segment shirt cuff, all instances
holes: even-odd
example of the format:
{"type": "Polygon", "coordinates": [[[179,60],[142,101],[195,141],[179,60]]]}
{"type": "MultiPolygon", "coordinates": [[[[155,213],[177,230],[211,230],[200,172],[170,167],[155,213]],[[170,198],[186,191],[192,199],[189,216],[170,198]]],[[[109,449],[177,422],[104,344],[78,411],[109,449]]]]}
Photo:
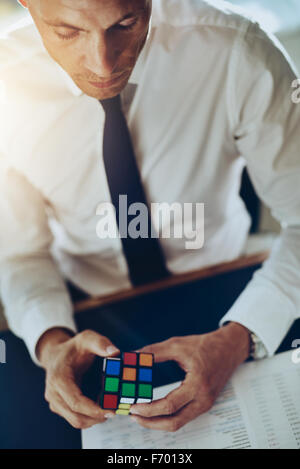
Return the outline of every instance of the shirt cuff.
{"type": "Polygon", "coordinates": [[[55,328],[62,328],[70,330],[73,334],[77,332],[76,324],[73,318],[73,313],[69,304],[62,304],[56,301],[52,305],[49,301],[44,304],[38,304],[34,306],[28,311],[26,313],[22,323],[22,337],[27,347],[33,362],[40,367],[41,365],[36,355],[36,347],[39,340],[46,331],[55,328]]]}
{"type": "Polygon", "coordinates": [[[221,320],[219,324],[221,327],[228,321],[239,323],[256,335],[263,343],[267,351],[269,356],[273,356],[296,319],[293,313],[293,306],[287,297],[272,285],[261,285],[253,279],[228,312],[221,320]]]}

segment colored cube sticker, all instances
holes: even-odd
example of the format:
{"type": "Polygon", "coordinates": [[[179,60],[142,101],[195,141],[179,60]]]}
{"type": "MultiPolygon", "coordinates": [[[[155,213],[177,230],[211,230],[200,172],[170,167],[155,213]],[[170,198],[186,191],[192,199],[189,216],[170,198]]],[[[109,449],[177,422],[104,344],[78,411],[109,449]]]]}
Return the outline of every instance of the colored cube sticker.
{"type": "Polygon", "coordinates": [[[154,362],[154,358],[153,354],[129,352],[124,352],[120,358],[105,358],[103,362],[102,385],[99,404],[102,408],[113,410],[119,415],[129,415],[131,405],[138,403],[149,403],[153,400],[152,369],[154,362]]]}
{"type": "Polygon", "coordinates": [[[120,403],[118,407],[118,409],[123,409],[127,410],[130,409],[131,405],[130,407],[130,404],[124,404],[120,403]]]}
{"type": "Polygon", "coordinates": [[[146,382],[152,382],[152,369],[140,368],[139,371],[139,381],[146,382]]]}
{"type": "Polygon", "coordinates": [[[115,395],[104,394],[103,401],[103,408],[108,409],[117,409],[118,405],[118,397],[119,396],[115,395]]]}
{"type": "Polygon", "coordinates": [[[125,416],[129,415],[130,411],[128,408],[128,410],[126,409],[127,410],[123,409],[117,409],[116,414],[119,415],[127,415],[125,416]]]}
{"type": "Polygon", "coordinates": [[[131,398],[121,397],[120,402],[121,403],[130,404],[134,404],[135,402],[135,398],[131,398]]]}
{"type": "Polygon", "coordinates": [[[119,379],[117,378],[110,377],[106,377],[105,382],[105,391],[116,392],[118,391],[119,387],[119,379]]]}
{"type": "Polygon", "coordinates": [[[141,353],[139,357],[139,362],[141,366],[145,366],[152,367],[153,365],[153,356],[154,355],[150,354],[141,353]]]}
{"type": "Polygon", "coordinates": [[[134,397],[136,393],[136,384],[124,382],[122,384],[122,396],[127,397],[134,397]]]}
{"type": "Polygon", "coordinates": [[[148,384],[139,384],[138,387],[138,396],[140,397],[147,398],[151,398],[152,396],[152,385],[148,384]]]}
{"type": "Polygon", "coordinates": [[[124,365],[129,365],[136,366],[137,360],[137,354],[135,353],[124,353],[123,356],[123,361],[124,365]]]}
{"type": "Polygon", "coordinates": [[[106,364],[106,370],[105,370],[107,375],[119,376],[120,374],[120,368],[121,370],[120,361],[118,360],[108,360],[106,364]]]}
{"type": "Polygon", "coordinates": [[[123,380],[134,381],[136,381],[136,369],[134,368],[124,367],[123,370],[123,380]]]}

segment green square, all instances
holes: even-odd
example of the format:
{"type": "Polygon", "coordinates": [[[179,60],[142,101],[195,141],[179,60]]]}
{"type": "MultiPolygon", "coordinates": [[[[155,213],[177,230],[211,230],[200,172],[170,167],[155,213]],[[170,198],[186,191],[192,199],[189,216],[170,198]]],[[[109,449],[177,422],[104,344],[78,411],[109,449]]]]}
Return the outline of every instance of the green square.
{"type": "Polygon", "coordinates": [[[122,396],[131,397],[135,397],[136,387],[137,386],[133,383],[127,383],[127,382],[122,384],[122,396]]]}
{"type": "Polygon", "coordinates": [[[105,381],[105,391],[114,392],[118,392],[119,386],[119,380],[120,379],[116,378],[107,377],[105,381]]]}
{"type": "Polygon", "coordinates": [[[139,397],[152,398],[152,385],[146,384],[139,384],[138,389],[138,395],[139,397]]]}

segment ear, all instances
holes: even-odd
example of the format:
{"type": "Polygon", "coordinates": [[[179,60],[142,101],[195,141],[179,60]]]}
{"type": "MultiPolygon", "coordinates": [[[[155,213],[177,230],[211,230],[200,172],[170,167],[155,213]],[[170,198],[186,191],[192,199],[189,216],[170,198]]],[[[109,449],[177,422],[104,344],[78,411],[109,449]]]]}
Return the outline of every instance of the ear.
{"type": "Polygon", "coordinates": [[[24,8],[27,8],[27,1],[25,0],[17,0],[19,4],[20,3],[24,8]]]}

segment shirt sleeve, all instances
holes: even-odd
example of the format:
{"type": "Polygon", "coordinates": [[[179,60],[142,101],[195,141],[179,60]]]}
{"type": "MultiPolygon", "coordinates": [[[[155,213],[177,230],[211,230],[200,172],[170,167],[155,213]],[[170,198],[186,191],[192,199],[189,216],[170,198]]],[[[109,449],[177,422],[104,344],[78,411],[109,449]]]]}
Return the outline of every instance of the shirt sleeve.
{"type": "Polygon", "coordinates": [[[254,186],[261,199],[271,210],[273,215],[280,223],[282,228],[281,235],[272,250],[269,258],[255,274],[252,279],[232,307],[221,321],[220,326],[227,321],[238,322],[254,332],[263,342],[270,356],[274,354],[295,320],[300,317],[300,134],[300,104],[295,104],[292,99],[292,83],[298,76],[288,56],[276,39],[262,31],[257,24],[251,24],[236,50],[228,93],[230,105],[231,122],[238,155],[244,157],[254,186]]]}
{"type": "Polygon", "coordinates": [[[76,332],[76,328],[73,318],[73,309],[71,300],[63,278],[58,270],[49,250],[52,240],[52,235],[48,225],[45,202],[41,194],[20,172],[2,163],[4,159],[0,157],[0,217],[1,221],[0,240],[0,292],[6,315],[10,328],[16,335],[24,340],[34,362],[39,365],[35,352],[37,342],[44,332],[54,327],[61,327],[76,332]]]}

